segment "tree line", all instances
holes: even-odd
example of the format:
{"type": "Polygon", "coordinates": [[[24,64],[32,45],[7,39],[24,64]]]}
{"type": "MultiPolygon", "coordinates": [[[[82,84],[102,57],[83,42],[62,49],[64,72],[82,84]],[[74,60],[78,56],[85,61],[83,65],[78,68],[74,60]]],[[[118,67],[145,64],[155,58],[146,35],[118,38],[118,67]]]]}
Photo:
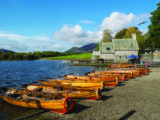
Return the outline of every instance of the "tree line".
{"type": "Polygon", "coordinates": [[[49,57],[64,56],[71,55],[71,53],[60,52],[56,51],[41,51],[43,52],[38,51],[25,53],[16,53],[12,51],[7,52],[9,53],[3,53],[0,49],[0,60],[35,60],[40,58],[49,57]]]}

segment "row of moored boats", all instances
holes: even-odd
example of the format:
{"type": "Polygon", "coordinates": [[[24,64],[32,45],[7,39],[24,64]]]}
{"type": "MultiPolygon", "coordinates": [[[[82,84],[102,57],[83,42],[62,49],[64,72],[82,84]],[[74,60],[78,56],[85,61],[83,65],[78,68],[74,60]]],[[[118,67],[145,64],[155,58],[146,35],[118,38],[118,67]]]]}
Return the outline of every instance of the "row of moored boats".
{"type": "Polygon", "coordinates": [[[0,88],[1,93],[0,97],[5,101],[11,104],[23,107],[36,108],[44,109],[60,113],[65,113],[72,110],[74,104],[73,99],[83,99],[94,100],[101,99],[101,91],[106,88],[109,87],[114,87],[119,84],[120,81],[124,81],[129,79],[147,74],[150,70],[150,68],[139,68],[135,65],[125,63],[121,64],[117,64],[109,65],[110,70],[100,71],[93,71],[85,74],[85,76],[65,75],[64,76],[65,80],[59,79],[51,79],[39,80],[38,84],[26,84],[21,86],[22,89],[15,89],[11,88],[3,87],[0,88]]]}

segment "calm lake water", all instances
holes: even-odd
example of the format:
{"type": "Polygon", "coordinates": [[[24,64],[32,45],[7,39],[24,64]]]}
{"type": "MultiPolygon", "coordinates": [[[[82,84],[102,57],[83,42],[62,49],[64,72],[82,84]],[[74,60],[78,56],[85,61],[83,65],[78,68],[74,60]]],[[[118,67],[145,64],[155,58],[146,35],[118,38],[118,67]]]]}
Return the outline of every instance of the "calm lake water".
{"type": "MultiPolygon", "coordinates": [[[[89,72],[93,70],[97,70],[104,69],[106,68],[97,68],[85,66],[70,66],[70,63],[66,61],[45,60],[35,60],[33,61],[0,61],[0,86],[4,86],[15,85],[19,86],[23,84],[27,84],[47,77],[54,78],[63,78],[64,75],[69,74],[80,75],[84,75],[84,73],[89,72]]],[[[23,108],[19,107],[0,101],[0,119],[2,119],[12,115],[19,114],[24,112],[28,110],[28,108],[23,108]]]]}

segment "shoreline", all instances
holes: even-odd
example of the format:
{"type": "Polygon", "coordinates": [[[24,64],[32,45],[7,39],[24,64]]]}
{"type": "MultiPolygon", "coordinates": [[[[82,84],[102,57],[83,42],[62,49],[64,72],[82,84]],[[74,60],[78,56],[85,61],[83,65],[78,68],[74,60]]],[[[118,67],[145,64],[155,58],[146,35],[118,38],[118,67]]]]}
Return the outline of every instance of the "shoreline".
{"type": "Polygon", "coordinates": [[[114,88],[106,89],[102,92],[102,99],[100,100],[95,101],[83,100],[76,100],[75,103],[74,107],[72,111],[64,115],[62,115],[43,110],[36,109],[26,112],[25,115],[19,116],[14,117],[14,116],[6,118],[5,120],[13,119],[18,120],[22,119],[29,120],[34,120],[32,119],[41,120],[46,120],[44,119],[51,120],[82,120],[80,119],[87,120],[106,120],[110,120],[114,119],[117,120],[128,119],[128,118],[132,120],[137,119],[150,119],[159,120],[160,115],[159,112],[159,108],[160,104],[159,101],[160,97],[159,93],[160,91],[159,87],[160,83],[159,77],[160,67],[153,67],[151,71],[148,75],[143,76],[128,80],[123,82],[114,88]]]}

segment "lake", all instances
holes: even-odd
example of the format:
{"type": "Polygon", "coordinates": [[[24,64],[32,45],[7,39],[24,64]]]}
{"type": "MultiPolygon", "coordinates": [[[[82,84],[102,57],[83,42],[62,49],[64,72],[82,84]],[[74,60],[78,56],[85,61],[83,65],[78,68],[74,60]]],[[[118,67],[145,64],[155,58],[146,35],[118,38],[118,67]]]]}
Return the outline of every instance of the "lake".
{"type": "MultiPolygon", "coordinates": [[[[69,74],[80,75],[84,75],[84,73],[89,72],[95,70],[102,70],[106,68],[96,68],[88,66],[70,66],[70,64],[68,61],[44,60],[33,60],[31,61],[0,61],[0,86],[4,86],[15,85],[19,86],[23,84],[27,84],[42,79],[49,77],[50,78],[63,78],[64,75],[69,74]]],[[[12,115],[19,114],[29,110],[28,108],[23,108],[12,105],[9,104],[2,101],[0,101],[0,119],[2,119],[12,115]]]]}

